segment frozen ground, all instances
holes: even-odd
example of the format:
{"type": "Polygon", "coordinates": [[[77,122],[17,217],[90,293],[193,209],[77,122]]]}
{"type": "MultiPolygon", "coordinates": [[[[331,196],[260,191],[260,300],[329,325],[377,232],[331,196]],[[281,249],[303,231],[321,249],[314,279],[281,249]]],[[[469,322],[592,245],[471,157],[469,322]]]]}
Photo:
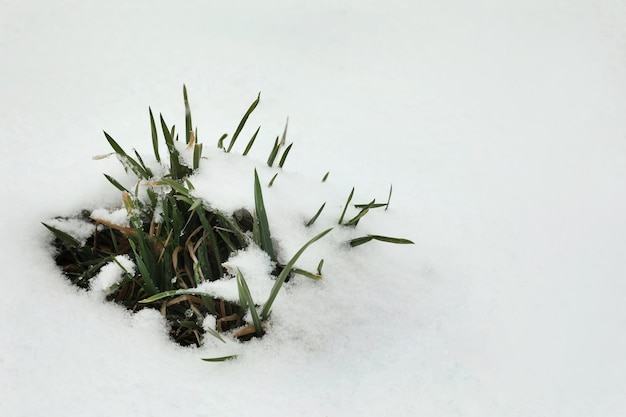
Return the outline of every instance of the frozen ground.
{"type": "MultiPolygon", "coordinates": [[[[247,415],[620,416],[626,408],[626,197],[626,4],[623,0],[379,2],[368,1],[264,2],[67,1],[63,2],[0,0],[0,170],[5,186],[0,225],[3,300],[0,304],[0,409],[5,416],[247,415]],[[148,105],[178,125],[182,123],[181,83],[186,83],[201,139],[211,147],[223,132],[232,132],[246,107],[261,90],[263,99],[248,129],[261,125],[267,147],[290,116],[290,138],[296,142],[286,166],[284,186],[271,192],[284,246],[291,247],[288,222],[318,209],[320,203],[306,185],[331,170],[327,193],[343,197],[355,185],[359,200],[385,196],[390,182],[395,186],[390,210],[363,223],[363,230],[413,239],[413,247],[372,243],[350,253],[337,251],[328,257],[324,283],[300,283],[278,297],[271,334],[253,343],[184,351],[166,340],[162,322],[152,314],[133,315],[73,289],[60,276],[49,256],[48,235],[38,222],[60,214],[111,204],[118,196],[100,173],[122,174],[114,161],[92,161],[91,156],[108,152],[102,128],[127,147],[149,150],[148,105]],[[222,364],[203,363],[198,358],[232,350],[241,354],[238,360],[222,364]]],[[[332,239],[314,250],[333,249],[332,239]]]]}

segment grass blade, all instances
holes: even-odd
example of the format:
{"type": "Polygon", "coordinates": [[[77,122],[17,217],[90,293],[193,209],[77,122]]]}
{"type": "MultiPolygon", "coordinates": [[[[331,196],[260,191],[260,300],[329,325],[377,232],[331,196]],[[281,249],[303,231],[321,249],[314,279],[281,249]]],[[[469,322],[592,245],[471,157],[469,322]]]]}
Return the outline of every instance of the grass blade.
{"type": "Polygon", "coordinates": [[[183,178],[185,175],[181,166],[179,158],[179,153],[174,144],[174,128],[170,131],[167,126],[162,115],[160,115],[160,119],[161,125],[165,139],[166,144],[170,155],[170,169],[172,178],[177,179],[183,178]]]}
{"type": "Polygon", "coordinates": [[[349,195],[346,203],[343,210],[338,222],[338,224],[342,224],[346,211],[354,194],[355,188],[353,187],[349,195]]]}
{"type": "Polygon", "coordinates": [[[297,268],[292,268],[292,272],[295,274],[298,274],[317,281],[321,280],[324,278],[319,274],[315,274],[311,272],[297,268]]]}
{"type": "Polygon", "coordinates": [[[57,238],[67,246],[69,247],[73,247],[77,248],[81,246],[79,241],[72,236],[67,233],[46,224],[47,223],[42,223],[47,229],[53,233],[56,238],[57,238]]]}
{"type": "Polygon", "coordinates": [[[240,302],[243,308],[247,307],[250,311],[255,330],[256,337],[259,337],[263,335],[263,331],[259,317],[247,283],[238,267],[236,276],[240,299],[240,302]]]}
{"type": "Polygon", "coordinates": [[[272,187],[276,178],[277,178],[278,174],[279,173],[275,173],[271,180],[270,181],[268,185],[268,187],[272,187]]]}
{"type": "Polygon", "coordinates": [[[397,244],[413,244],[415,243],[410,240],[402,238],[396,238],[377,235],[373,235],[374,239],[379,241],[397,244]]]}
{"type": "Polygon", "coordinates": [[[232,217],[225,215],[217,211],[216,215],[218,219],[219,224],[221,225],[222,229],[234,235],[237,240],[237,248],[239,249],[247,247],[248,240],[246,236],[237,223],[232,217]]]}
{"type": "Polygon", "coordinates": [[[231,140],[226,152],[230,152],[236,141],[248,118],[257,106],[259,102],[260,98],[260,92],[257,98],[251,105],[244,115],[239,124],[231,140]]]}
{"type": "Polygon", "coordinates": [[[287,147],[283,153],[278,165],[281,170],[291,149],[293,144],[292,142],[291,144],[287,146],[287,147]]]}
{"type": "Polygon", "coordinates": [[[218,141],[217,147],[219,148],[217,149],[224,149],[224,145],[223,144],[224,140],[228,137],[228,133],[227,135],[226,133],[222,135],[218,141]]]}
{"type": "Polygon", "coordinates": [[[271,152],[268,158],[267,162],[268,166],[272,167],[277,156],[280,148],[279,136],[278,138],[277,136],[271,152]]]}
{"type": "Polygon", "coordinates": [[[189,198],[191,198],[189,195],[189,191],[185,186],[174,180],[167,178],[163,178],[158,182],[159,186],[164,184],[169,186],[177,192],[189,198]]]}
{"type": "Polygon", "coordinates": [[[104,134],[111,147],[113,148],[116,153],[123,156],[127,156],[126,152],[121,147],[106,131],[103,131],[104,134]]]}
{"type": "Polygon", "coordinates": [[[384,236],[376,235],[367,235],[362,237],[353,239],[349,242],[352,247],[355,247],[368,242],[372,240],[376,240],[389,243],[400,244],[415,244],[411,240],[400,238],[396,238],[384,236]]]}
{"type": "Polygon", "coordinates": [[[224,343],[226,343],[226,342],[216,330],[209,328],[204,329],[210,334],[219,340],[224,343]]]}
{"type": "Polygon", "coordinates": [[[260,130],[260,126],[259,126],[251,138],[246,147],[242,155],[245,156],[248,154],[252,147],[260,130]]]}
{"type": "MultiPolygon", "coordinates": [[[[159,292],[153,280],[153,277],[148,267],[144,261],[141,254],[138,252],[136,244],[131,240],[129,238],[129,243],[133,251],[135,256],[135,260],[140,274],[142,278],[141,283],[143,288],[150,294],[155,294],[159,292]]],[[[141,252],[146,252],[144,251],[140,249],[141,252]]]]}
{"type": "Polygon", "coordinates": [[[230,355],[226,356],[213,358],[202,358],[203,361],[210,362],[222,362],[235,359],[239,356],[237,355],[230,355]]]}
{"type": "Polygon", "coordinates": [[[193,170],[198,169],[202,153],[202,144],[197,143],[194,147],[193,162],[193,170]]]}
{"type": "Polygon", "coordinates": [[[116,180],[112,177],[106,174],[103,174],[112,185],[113,185],[121,191],[130,193],[129,191],[116,180]]]}
{"type": "Polygon", "coordinates": [[[175,290],[170,290],[157,293],[147,298],[140,300],[139,303],[145,304],[154,302],[168,297],[180,295],[191,295],[204,296],[211,295],[201,291],[194,289],[177,289],[175,290]]]}
{"type": "Polygon", "coordinates": [[[372,200],[369,204],[364,207],[356,216],[344,224],[347,226],[356,226],[361,218],[364,217],[375,204],[375,200],[372,200]]]}
{"type": "Polygon", "coordinates": [[[255,177],[254,188],[254,192],[256,216],[256,221],[258,224],[259,236],[261,247],[270,257],[274,262],[276,259],[274,249],[271,239],[271,235],[266,210],[264,204],[260,182],[256,169],[254,172],[255,177]]]}
{"type": "Polygon", "coordinates": [[[324,263],[324,259],[321,259],[317,267],[317,271],[318,275],[322,275],[322,268],[324,263]]]}
{"type": "Polygon", "coordinates": [[[261,314],[261,320],[265,320],[268,318],[271,311],[271,307],[286,278],[288,277],[295,263],[308,247],[329,233],[333,229],[331,228],[319,234],[310,240],[292,257],[277,278],[273,286],[268,299],[265,304],[261,314]]]}
{"type": "Polygon", "coordinates": [[[153,146],[154,154],[158,163],[162,162],[161,161],[159,153],[158,136],[155,123],[153,114],[150,107],[149,108],[150,121],[151,129],[152,142],[153,146]]]}
{"type": "Polygon", "coordinates": [[[326,182],[327,179],[329,175],[329,172],[330,171],[326,172],[322,179],[322,182],[326,182]]]}
{"type": "Polygon", "coordinates": [[[153,174],[150,168],[146,166],[140,154],[135,150],[134,151],[134,152],[136,156],[142,169],[147,175],[150,178],[154,177],[153,176],[153,174]]]}
{"type": "Polygon", "coordinates": [[[183,91],[185,110],[185,119],[186,135],[185,135],[187,145],[190,141],[191,135],[193,131],[191,113],[186,87],[187,86],[183,85],[183,91]]]}
{"type": "Polygon", "coordinates": [[[374,239],[373,238],[373,237],[369,235],[353,239],[349,242],[352,247],[355,247],[366,243],[374,239]]]}
{"type": "Polygon", "coordinates": [[[148,179],[152,176],[139,164],[139,163],[129,156],[113,138],[104,130],[104,135],[111,146],[121,159],[123,165],[125,169],[131,169],[139,178],[148,179]]]}
{"type": "Polygon", "coordinates": [[[286,123],[281,140],[280,145],[280,146],[284,146],[286,142],[287,133],[289,120],[289,116],[288,118],[287,116],[286,123]]]}
{"type": "Polygon", "coordinates": [[[305,224],[307,227],[311,226],[315,222],[322,212],[324,208],[326,203],[324,202],[315,215],[305,224]]]}
{"type": "Polygon", "coordinates": [[[386,212],[389,206],[390,201],[392,194],[392,185],[391,183],[388,197],[388,200],[386,204],[385,210],[386,212]]]}
{"type": "Polygon", "coordinates": [[[355,204],[354,207],[360,209],[370,208],[368,209],[376,208],[385,207],[388,205],[385,203],[375,203],[373,204],[355,204]]]}

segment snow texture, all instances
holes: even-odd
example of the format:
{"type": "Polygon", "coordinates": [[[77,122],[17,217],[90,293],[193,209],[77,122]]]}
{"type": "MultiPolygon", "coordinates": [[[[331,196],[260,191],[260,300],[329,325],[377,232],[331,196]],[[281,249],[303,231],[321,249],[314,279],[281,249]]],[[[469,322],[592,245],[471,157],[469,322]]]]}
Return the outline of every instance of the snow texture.
{"type": "MultiPolygon", "coordinates": [[[[621,0],[388,1],[240,2],[93,1],[37,2],[5,0],[0,7],[0,174],[5,181],[5,200],[0,210],[1,274],[5,296],[0,308],[0,409],[5,416],[228,416],[233,415],[362,416],[397,415],[452,416],[622,416],[626,406],[626,195],[626,4],[621,0]],[[288,115],[292,152],[272,188],[263,188],[270,222],[281,260],[289,259],[312,235],[335,223],[353,185],[356,203],[386,200],[390,183],[394,190],[389,210],[372,212],[354,231],[410,238],[416,245],[398,246],[375,241],[351,250],[344,242],[357,235],[337,228],[307,251],[297,264],[310,271],[324,257],[324,281],[296,278],[279,293],[265,337],[243,344],[212,339],[202,348],[185,349],[170,342],[160,313],[145,309],[135,314],[75,288],[62,275],[51,256],[51,234],[40,223],[61,215],[120,207],[120,192],[101,175],[106,172],[127,187],[136,186],[115,158],[91,159],[110,152],[102,128],[127,149],[152,154],[147,106],[183,131],[182,83],[187,85],[192,113],[207,158],[193,180],[198,194],[224,212],[253,207],[253,168],[257,169],[264,187],[276,171],[263,163],[288,115]],[[230,156],[216,150],[217,138],[232,131],[260,90],[262,99],[230,156]],[[259,138],[248,158],[237,157],[260,124],[259,138]],[[303,226],[325,200],[326,210],[311,229],[303,226]],[[199,358],[238,354],[237,361],[205,363],[199,358]]],[[[267,263],[251,248],[230,261],[248,272],[255,296],[263,299],[267,263]]],[[[113,265],[100,277],[108,286],[119,272],[113,265]]]]}
{"type": "Polygon", "coordinates": [[[116,284],[120,283],[125,273],[133,275],[135,271],[135,264],[128,255],[120,255],[115,257],[115,261],[112,261],[104,265],[98,273],[92,280],[91,285],[91,290],[98,292],[109,293],[116,284]]]}

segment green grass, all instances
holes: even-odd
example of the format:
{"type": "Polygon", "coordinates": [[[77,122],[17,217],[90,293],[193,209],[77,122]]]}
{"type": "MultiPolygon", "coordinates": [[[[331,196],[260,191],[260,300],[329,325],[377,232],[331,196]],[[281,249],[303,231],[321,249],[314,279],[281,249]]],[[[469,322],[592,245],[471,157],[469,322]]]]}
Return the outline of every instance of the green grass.
{"type": "Polygon", "coordinates": [[[271,234],[263,197],[262,190],[257,172],[255,169],[254,174],[254,189],[255,209],[256,213],[254,226],[255,225],[257,232],[252,234],[256,237],[256,242],[270,257],[274,261],[276,261],[276,257],[272,241],[271,234]]]}
{"type": "Polygon", "coordinates": [[[260,100],[260,93],[259,93],[256,100],[252,103],[244,115],[236,129],[232,137],[229,145],[225,152],[231,152],[232,149],[235,143],[247,121],[249,117],[254,110],[257,106],[260,100]]]}
{"type": "MultiPolygon", "coordinates": [[[[128,174],[136,177],[135,187],[127,187],[110,175],[104,174],[108,182],[121,193],[120,206],[126,209],[130,224],[126,226],[117,225],[84,211],[77,217],[93,226],[93,234],[84,242],[49,224],[43,223],[53,236],[56,249],[55,260],[70,281],[81,288],[88,289],[91,281],[106,263],[117,262],[118,255],[128,255],[137,266],[133,273],[123,269],[121,280],[111,289],[107,299],[125,306],[134,312],[147,307],[159,310],[169,323],[171,338],[181,345],[201,345],[206,333],[222,341],[224,331],[241,340],[263,336],[265,332],[264,322],[270,320],[272,308],[283,286],[296,274],[314,280],[322,280],[323,258],[312,272],[296,267],[296,262],[308,248],[332,231],[330,227],[311,238],[284,264],[280,263],[282,249],[275,246],[258,171],[254,171],[253,185],[254,197],[254,213],[243,208],[231,214],[214,209],[210,203],[195,196],[190,176],[203,164],[203,146],[198,139],[198,130],[193,124],[187,89],[183,85],[183,100],[185,115],[184,145],[179,145],[175,126],[169,126],[161,113],[157,122],[151,108],[148,113],[154,162],[166,168],[166,175],[155,177],[156,170],[136,150],[129,154],[108,132],[103,134],[114,152],[94,159],[115,155],[128,174]],[[250,245],[256,245],[266,252],[275,265],[273,286],[267,299],[256,305],[242,271],[237,269],[234,275],[239,293],[239,303],[224,302],[197,288],[205,282],[221,279],[229,274],[223,266],[232,254],[250,245]],[[206,329],[202,322],[209,315],[215,316],[218,324],[217,329],[206,329]],[[181,156],[182,146],[192,153],[191,163],[187,163],[181,156]],[[248,317],[252,324],[246,324],[243,317],[248,317]]],[[[376,203],[375,199],[366,204],[353,205],[357,212],[348,217],[348,210],[356,189],[351,190],[338,221],[339,228],[354,228],[374,209],[383,207],[388,209],[392,191],[391,186],[386,203],[376,203]]],[[[282,170],[294,143],[286,144],[289,118],[281,135],[277,136],[267,160],[267,166],[282,170]]],[[[218,149],[231,153],[260,100],[260,93],[244,114],[226,146],[227,134],[222,135],[217,142],[218,149]]],[[[372,234],[367,234],[346,242],[351,248],[373,241],[410,245],[411,240],[372,234]]],[[[323,203],[312,217],[304,223],[306,227],[312,227],[322,216],[326,203],[323,203]]],[[[248,155],[261,131],[258,127],[247,143],[241,156],[248,155]]],[[[203,360],[218,361],[233,359],[235,355],[203,360]]],[[[276,171],[267,186],[272,187],[278,175],[276,171]]],[[[328,180],[327,171],[321,182],[328,180]]]]}

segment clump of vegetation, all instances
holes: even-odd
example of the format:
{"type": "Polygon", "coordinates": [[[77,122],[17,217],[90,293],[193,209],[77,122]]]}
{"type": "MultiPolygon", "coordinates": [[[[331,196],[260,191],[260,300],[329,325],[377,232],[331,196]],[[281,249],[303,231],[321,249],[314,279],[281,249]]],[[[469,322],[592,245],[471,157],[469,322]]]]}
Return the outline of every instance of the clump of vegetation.
{"type": "MultiPolygon", "coordinates": [[[[308,247],[329,233],[332,228],[323,231],[306,242],[286,264],[279,263],[273,243],[259,178],[254,171],[254,196],[255,206],[253,214],[243,208],[231,214],[214,209],[204,200],[193,195],[193,185],[189,178],[201,163],[203,147],[197,140],[197,130],[193,126],[187,92],[183,86],[185,113],[185,143],[180,142],[174,126],[169,127],[160,114],[159,125],[167,150],[166,161],[162,160],[157,126],[151,108],[149,114],[154,157],[165,169],[166,175],[157,176],[136,150],[131,156],[107,132],[103,132],[114,152],[97,158],[115,155],[127,170],[138,178],[134,189],[130,190],[109,175],[104,174],[108,181],[121,192],[122,205],[129,223],[122,225],[84,210],[77,218],[93,226],[92,235],[85,242],[49,224],[43,224],[55,236],[56,262],[74,285],[87,289],[104,265],[115,262],[123,272],[121,279],[110,288],[107,299],[123,305],[133,311],[148,308],[158,309],[170,324],[170,337],[182,346],[201,345],[206,331],[223,341],[221,334],[228,332],[241,341],[264,335],[264,322],[270,318],[271,308],[282,286],[294,273],[316,280],[322,279],[323,258],[314,273],[294,267],[295,263],[308,247]],[[268,299],[259,304],[253,299],[243,274],[237,269],[234,273],[239,293],[239,302],[235,303],[216,298],[197,288],[204,282],[218,280],[230,273],[223,267],[230,255],[250,245],[258,245],[277,266],[274,271],[275,281],[268,299]],[[131,270],[119,261],[120,254],[129,257],[137,267],[131,270]],[[202,325],[207,315],[215,316],[216,328],[202,325]],[[252,324],[243,322],[248,313],[252,324]]],[[[354,193],[353,188],[338,221],[339,227],[354,227],[372,209],[389,207],[391,188],[387,202],[355,205],[360,211],[351,219],[345,220],[345,214],[354,193]]],[[[287,123],[282,136],[277,136],[267,161],[267,165],[282,168],[293,144],[286,145],[287,123]]],[[[226,147],[227,134],[219,138],[217,146],[225,152],[231,152],[247,120],[258,104],[260,96],[247,109],[226,147]]],[[[409,240],[376,235],[367,235],[347,242],[353,247],[375,240],[399,244],[413,243],[409,240]]],[[[247,143],[243,156],[247,155],[257,138],[259,127],[247,143]]],[[[325,202],[305,225],[310,226],[315,223],[325,207],[325,202]]],[[[273,186],[277,173],[267,186],[273,186]]]]}

